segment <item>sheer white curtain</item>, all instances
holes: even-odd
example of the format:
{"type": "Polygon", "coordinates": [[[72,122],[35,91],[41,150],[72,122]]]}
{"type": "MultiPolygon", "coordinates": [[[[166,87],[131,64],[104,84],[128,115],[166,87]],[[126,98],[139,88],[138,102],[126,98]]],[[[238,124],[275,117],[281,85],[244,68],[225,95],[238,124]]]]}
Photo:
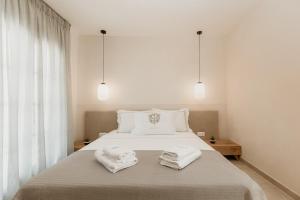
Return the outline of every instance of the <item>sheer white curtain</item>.
{"type": "Polygon", "coordinates": [[[46,168],[54,164],[59,160],[67,156],[68,136],[68,87],[69,53],[69,43],[70,25],[62,18],[58,15],[41,0],[0,0],[0,118],[0,200],[11,199],[20,186],[31,177],[46,168]]]}

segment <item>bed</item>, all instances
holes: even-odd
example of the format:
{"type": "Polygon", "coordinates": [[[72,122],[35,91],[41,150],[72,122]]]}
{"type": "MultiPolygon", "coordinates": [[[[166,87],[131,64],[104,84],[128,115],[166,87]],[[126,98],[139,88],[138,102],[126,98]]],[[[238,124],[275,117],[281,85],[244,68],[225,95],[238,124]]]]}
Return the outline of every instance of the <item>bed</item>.
{"type": "Polygon", "coordinates": [[[260,186],[256,183],[247,175],[224,158],[223,156],[213,149],[191,131],[183,132],[178,132],[168,135],[161,134],[151,135],[145,135],[121,134],[116,131],[113,131],[97,139],[79,151],[74,153],[51,168],[46,170],[33,178],[21,188],[15,197],[15,200],[78,200],[86,199],[93,200],[198,200],[265,200],[266,198],[260,186]],[[123,145],[136,151],[139,161],[137,165],[121,171],[115,174],[109,172],[97,162],[94,156],[95,150],[100,150],[105,146],[111,144],[123,145]],[[158,157],[163,149],[174,144],[182,144],[192,146],[202,150],[202,157],[182,170],[174,170],[160,165],[158,157]]]}

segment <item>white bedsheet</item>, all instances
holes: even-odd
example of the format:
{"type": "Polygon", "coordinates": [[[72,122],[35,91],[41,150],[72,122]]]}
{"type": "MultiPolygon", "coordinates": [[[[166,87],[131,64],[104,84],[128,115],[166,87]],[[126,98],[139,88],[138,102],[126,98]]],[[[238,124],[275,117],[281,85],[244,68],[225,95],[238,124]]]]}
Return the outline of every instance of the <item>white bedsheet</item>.
{"type": "Polygon", "coordinates": [[[136,135],[128,133],[118,133],[115,130],[99,138],[80,150],[96,150],[100,149],[100,151],[104,147],[108,145],[117,145],[128,148],[134,150],[163,150],[178,144],[191,146],[201,150],[212,150],[214,149],[207,144],[201,139],[192,132],[176,132],[176,134],[168,135],[136,135]]]}

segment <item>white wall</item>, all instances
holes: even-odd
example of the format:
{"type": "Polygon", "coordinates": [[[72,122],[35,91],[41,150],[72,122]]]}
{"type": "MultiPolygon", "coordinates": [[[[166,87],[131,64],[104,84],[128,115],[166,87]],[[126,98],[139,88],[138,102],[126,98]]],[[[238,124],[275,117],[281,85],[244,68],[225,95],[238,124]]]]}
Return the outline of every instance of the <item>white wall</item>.
{"type": "Polygon", "coordinates": [[[167,37],[107,37],[106,44],[106,81],[110,88],[111,96],[109,100],[105,102],[99,102],[96,97],[96,92],[97,86],[101,81],[101,70],[102,52],[101,43],[98,36],[81,36],[79,42],[79,64],[77,74],[77,101],[76,99],[77,109],[76,134],[75,139],[82,138],[84,133],[83,126],[83,115],[86,110],[111,110],[119,108],[128,108],[133,109],[157,107],[168,108],[188,107],[192,109],[216,110],[220,110],[220,121],[221,137],[226,137],[225,73],[223,40],[219,38],[202,38],[202,53],[201,57],[202,61],[202,80],[207,86],[207,98],[202,101],[196,101],[193,97],[193,89],[194,85],[197,81],[198,45],[197,34],[184,37],[185,38],[167,37]]]}
{"type": "Polygon", "coordinates": [[[245,19],[241,25],[232,33],[228,42],[227,94],[228,98],[228,121],[230,137],[243,146],[243,158],[281,183],[300,195],[300,148],[299,144],[300,138],[300,26],[300,0],[266,0],[262,4],[252,15],[245,19]]]}

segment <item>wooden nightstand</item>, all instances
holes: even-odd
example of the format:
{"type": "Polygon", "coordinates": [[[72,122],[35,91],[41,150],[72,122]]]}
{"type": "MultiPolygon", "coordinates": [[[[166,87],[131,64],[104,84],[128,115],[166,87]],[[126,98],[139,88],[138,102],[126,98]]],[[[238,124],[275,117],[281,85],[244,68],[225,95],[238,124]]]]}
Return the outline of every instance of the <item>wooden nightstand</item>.
{"type": "Polygon", "coordinates": [[[241,146],[238,144],[230,140],[221,139],[217,139],[215,144],[209,143],[211,142],[207,139],[205,139],[205,142],[208,144],[223,155],[226,156],[233,156],[238,160],[240,159],[241,153],[241,146]]]}
{"type": "MultiPolygon", "coordinates": [[[[90,141],[86,142],[82,140],[78,141],[75,141],[74,144],[74,151],[77,151],[87,145],[91,143],[93,141],[89,140],[90,141]]],[[[105,135],[106,134],[108,133],[105,132],[101,132],[100,134],[99,132],[99,137],[101,137],[105,135]]]]}
{"type": "Polygon", "coordinates": [[[74,143],[74,151],[77,151],[82,148],[86,145],[88,145],[83,142],[85,141],[77,141],[75,142],[74,143]]]}

